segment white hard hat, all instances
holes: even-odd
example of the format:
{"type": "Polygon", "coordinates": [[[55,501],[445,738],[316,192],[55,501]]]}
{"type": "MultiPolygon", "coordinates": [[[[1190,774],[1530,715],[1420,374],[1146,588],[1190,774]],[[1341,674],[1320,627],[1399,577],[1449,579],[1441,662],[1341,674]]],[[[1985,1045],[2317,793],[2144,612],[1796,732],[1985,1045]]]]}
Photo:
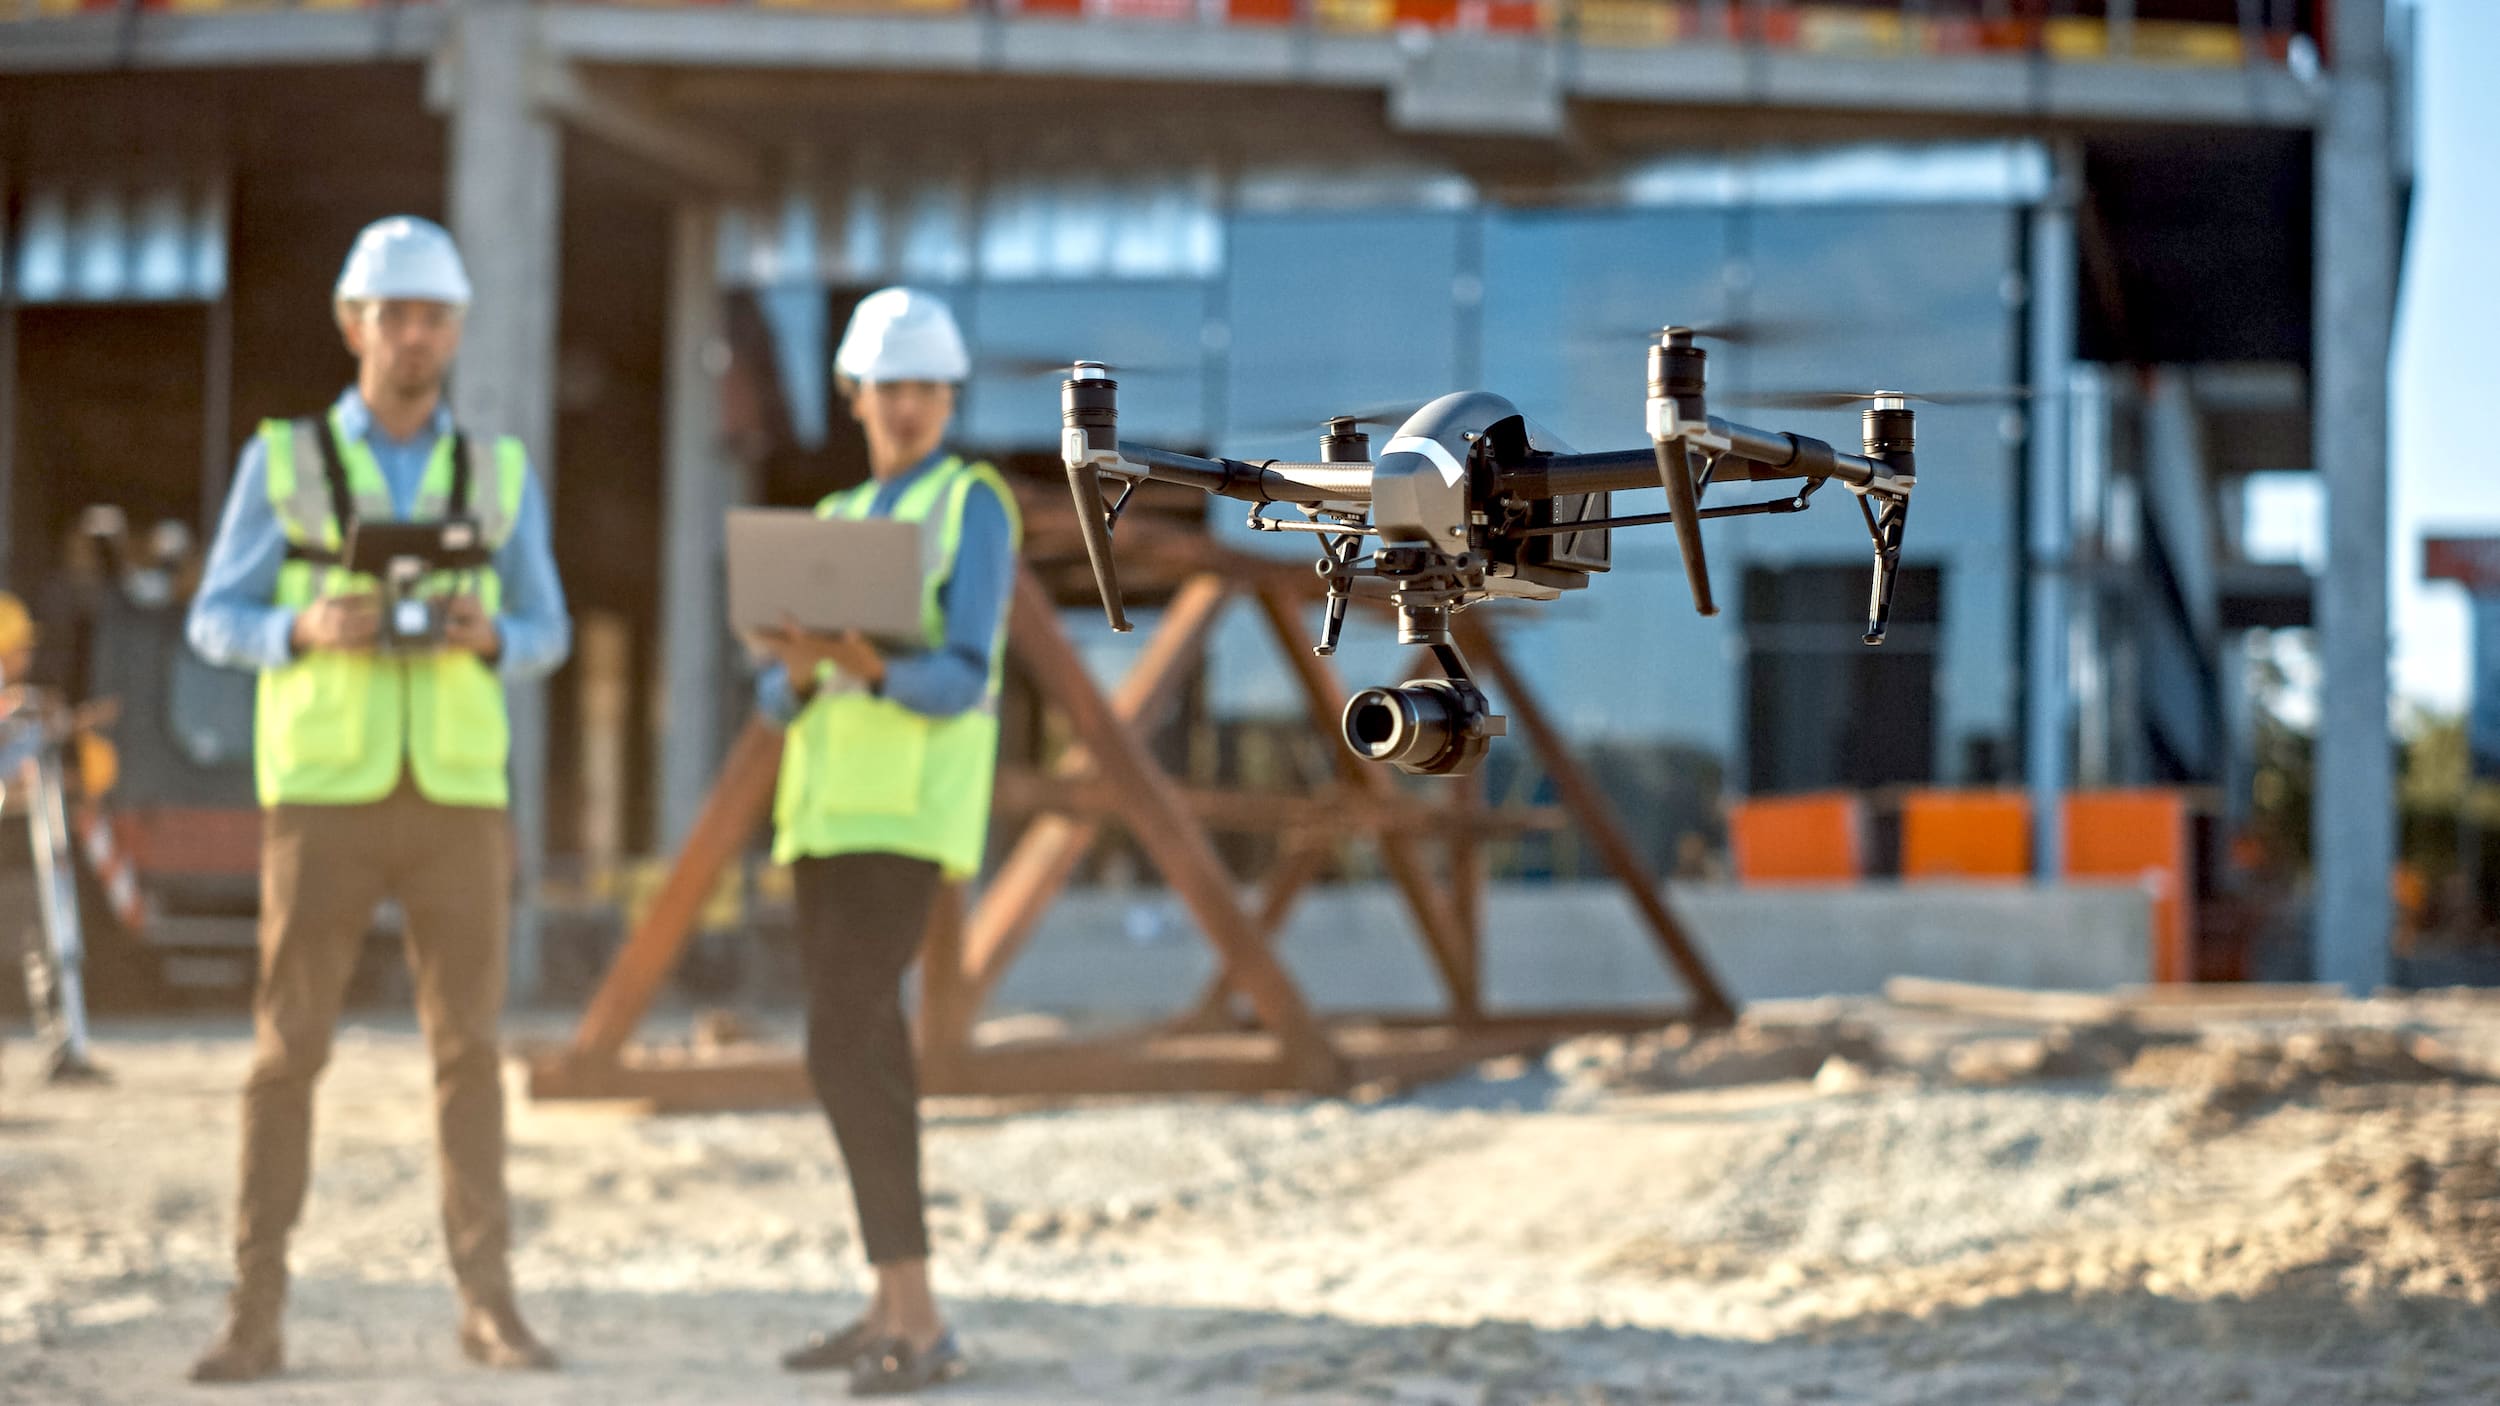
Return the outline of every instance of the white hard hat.
{"type": "Polygon", "coordinates": [[[458,251],[449,233],[433,222],[414,216],[392,216],[372,223],[360,232],[342,269],[333,296],[340,300],[409,299],[431,301],[465,307],[471,300],[471,287],[458,251]]]}
{"type": "Polygon", "coordinates": [[[970,361],[961,333],[949,308],[942,300],[924,291],[898,286],[872,292],[858,304],[835,354],[834,369],[840,375],[861,382],[918,381],[962,382],[970,373],[970,361]]]}

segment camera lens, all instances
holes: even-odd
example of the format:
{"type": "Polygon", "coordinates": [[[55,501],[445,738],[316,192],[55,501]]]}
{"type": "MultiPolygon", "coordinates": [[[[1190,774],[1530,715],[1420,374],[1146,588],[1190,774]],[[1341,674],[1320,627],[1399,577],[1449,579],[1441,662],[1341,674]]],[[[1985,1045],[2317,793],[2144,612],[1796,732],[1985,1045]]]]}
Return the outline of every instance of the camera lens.
{"type": "Polygon", "coordinates": [[[1374,687],[1357,692],[1347,703],[1340,726],[1347,745],[1365,760],[1388,763],[1413,774],[1446,775],[1468,770],[1485,755],[1490,740],[1474,726],[1484,708],[1480,695],[1463,692],[1444,680],[1424,680],[1394,688],[1374,687]]]}
{"type": "Polygon", "coordinates": [[[1401,732],[1408,728],[1407,711],[1395,690],[1372,688],[1357,694],[1349,703],[1345,714],[1344,725],[1347,741],[1353,749],[1370,760],[1389,760],[1395,749],[1394,745],[1401,732]]]}

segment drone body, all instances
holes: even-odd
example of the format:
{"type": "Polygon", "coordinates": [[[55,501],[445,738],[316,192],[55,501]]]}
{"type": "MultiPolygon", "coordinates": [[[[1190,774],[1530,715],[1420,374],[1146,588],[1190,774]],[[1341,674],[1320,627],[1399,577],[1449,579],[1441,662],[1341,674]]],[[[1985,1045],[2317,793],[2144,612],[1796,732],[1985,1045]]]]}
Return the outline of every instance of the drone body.
{"type": "Polygon", "coordinates": [[[1669,327],[1648,350],[1647,450],[1577,454],[1501,396],[1476,390],[1445,395],[1407,416],[1373,459],[1368,439],[1350,417],[1329,421],[1316,462],[1212,460],[1118,441],[1116,383],[1101,363],[1078,362],[1062,385],[1063,458],[1096,579],[1113,629],[1127,629],[1112,553],[1112,533],[1136,483],[1151,478],[1250,502],[1252,528],[1316,535],[1328,610],[1317,652],[1334,653],[1351,598],[1384,596],[1398,614],[1400,644],[1430,648],[1446,677],[1359,691],[1344,710],[1343,737],[1358,754],[1417,774],[1463,774],[1478,764],[1503,727],[1451,639],[1451,614],[1496,596],[1550,601],[1609,567],[1612,529],[1672,523],[1697,610],[1715,614],[1699,524],[1706,518],[1801,511],[1823,483],[1837,478],[1857,497],[1875,548],[1866,642],[1883,639],[1914,474],[1914,416],[1901,396],[1878,392],[1863,417],[1863,454],[1848,454],[1810,437],[1740,426],[1706,414],[1703,352],[1688,329],[1669,327]],[[1703,508],[1700,500],[1717,483],[1803,480],[1789,497],[1703,508]],[[1611,492],[1663,485],[1668,513],[1610,517],[1611,492]],[[1126,485],[1107,507],[1100,486],[1106,476],[1126,485]],[[1267,517],[1273,503],[1298,509],[1300,521],[1267,517]]]}

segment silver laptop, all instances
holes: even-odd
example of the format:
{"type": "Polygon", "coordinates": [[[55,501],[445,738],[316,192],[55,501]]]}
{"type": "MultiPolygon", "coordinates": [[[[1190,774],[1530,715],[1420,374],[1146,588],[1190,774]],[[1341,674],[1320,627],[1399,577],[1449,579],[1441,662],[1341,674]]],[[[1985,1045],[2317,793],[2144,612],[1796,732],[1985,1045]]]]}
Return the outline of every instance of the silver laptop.
{"type": "Polygon", "coordinates": [[[780,628],[786,615],[807,630],[833,634],[855,630],[883,644],[915,649],[925,646],[921,598],[926,570],[921,524],[883,519],[824,519],[798,509],[731,509],[726,520],[730,625],[740,634],[780,628]]]}

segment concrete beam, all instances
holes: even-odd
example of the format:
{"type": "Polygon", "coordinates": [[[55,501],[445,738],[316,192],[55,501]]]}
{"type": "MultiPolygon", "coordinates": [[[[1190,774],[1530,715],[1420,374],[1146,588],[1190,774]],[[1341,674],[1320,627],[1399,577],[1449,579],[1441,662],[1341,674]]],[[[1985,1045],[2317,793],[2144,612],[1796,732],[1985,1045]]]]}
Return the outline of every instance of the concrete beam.
{"type": "MultiPolygon", "coordinates": [[[[1446,49],[1553,54],[1562,99],[1810,111],[1914,113],[1980,119],[2104,121],[2307,127],[2320,120],[2321,88],[2269,64],[2220,69],[2116,62],[2049,63],[2018,55],[1891,60],[1706,44],[1622,48],[1560,44],[1539,36],[1333,34],[1311,28],[1027,20],[984,13],[944,16],[805,13],[745,6],[649,9],[553,4],[542,7],[545,42],[557,55],[596,63],[826,71],[994,72],[1162,83],[1221,82],[1399,90],[1410,68],[1446,49]]],[[[376,10],[74,16],[12,26],[0,71],[65,71],[422,59],[448,28],[443,6],[390,6],[376,10]]],[[[1478,95],[1487,119],[1519,131],[1516,96],[1494,89],[1478,95]]]]}
{"type": "MultiPolygon", "coordinates": [[[[586,61],[693,67],[1006,73],[1095,78],[1398,89],[1412,69],[1444,50],[1503,55],[1512,67],[1549,54],[1562,97],[1689,106],[1920,113],[1984,119],[2177,122],[2302,127],[2317,121],[2318,89],[2264,64],[2226,70],[2118,63],[2043,63],[2024,56],[1888,60],[1697,44],[1641,48],[1558,45],[1542,37],[1350,35],[1311,30],[1024,20],[984,14],[909,18],[736,9],[625,10],[554,5],[546,9],[548,42],[563,54],[586,61]]],[[[1506,106],[1501,92],[1478,94],[1488,111],[1506,106]]]]}
{"type": "Polygon", "coordinates": [[[376,9],[311,11],[299,9],[204,14],[143,10],[126,13],[51,16],[9,24],[0,47],[0,72],[64,72],[359,63],[378,60],[421,61],[440,47],[448,28],[444,5],[392,5],[376,9]]]}
{"type": "Polygon", "coordinates": [[[1389,117],[1392,127],[1401,131],[1443,134],[1562,138],[1568,125],[1559,46],[1477,38],[1434,43],[1416,52],[1390,87],[1389,117]]]}
{"type": "Polygon", "coordinates": [[[2315,977],[2366,993],[2390,975],[2391,871],[2396,853],[2395,781],[2390,739],[2389,512],[2389,356],[2400,254],[2384,0],[2343,0],[2334,7],[2333,68],[2325,125],[2315,149],[2315,442],[2327,500],[2327,566],[2317,601],[2322,671],[2312,826],[2316,873],[2315,977]]]}
{"type": "MultiPolygon", "coordinates": [[[[542,62],[536,11],[523,0],[471,0],[454,10],[447,89],[450,129],[449,215],[475,290],[453,387],[456,416],[469,433],[516,435],[527,445],[538,482],[562,524],[556,481],[554,386],[558,301],[560,132],[535,99],[535,79],[542,62]]],[[[544,687],[524,684],[510,689],[514,825],[521,896],[513,931],[511,986],[515,1000],[532,996],[540,976],[536,899],[545,859],[548,730],[544,687]]]]}
{"type": "Polygon", "coordinates": [[[749,150],[664,111],[626,91],[617,82],[587,79],[574,64],[556,60],[540,67],[535,74],[535,95],[542,108],[572,129],[657,168],[689,186],[733,198],[760,197],[769,183],[763,161],[749,150]]]}

